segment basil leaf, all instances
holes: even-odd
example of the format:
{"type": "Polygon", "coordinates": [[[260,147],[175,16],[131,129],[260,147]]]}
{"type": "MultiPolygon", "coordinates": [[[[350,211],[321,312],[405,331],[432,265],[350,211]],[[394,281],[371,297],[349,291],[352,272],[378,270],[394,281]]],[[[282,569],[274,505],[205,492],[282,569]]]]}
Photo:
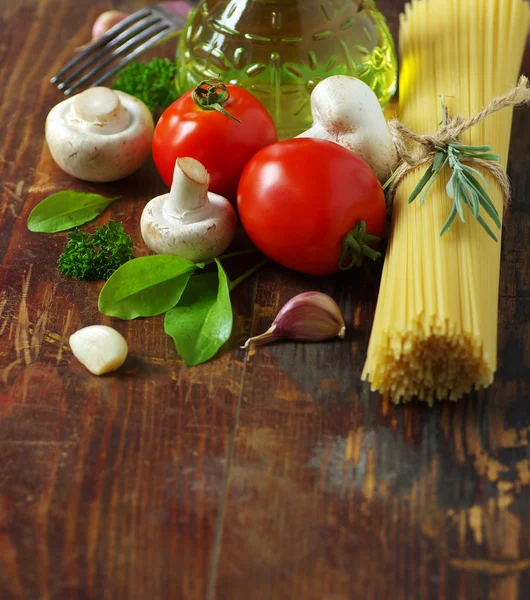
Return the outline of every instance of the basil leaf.
{"type": "Polygon", "coordinates": [[[154,316],[166,312],[177,304],[188,283],[190,276],[196,270],[196,265],[192,262],[180,257],[167,255],[154,255],[138,258],[128,261],[115,271],[101,290],[98,302],[99,311],[105,315],[117,317],[126,320],[142,317],[154,316]]]}
{"type": "Polygon", "coordinates": [[[48,233],[54,233],[67,230],[91,221],[104,211],[110,204],[122,196],[107,198],[97,194],[68,190],[56,193],[44,199],[32,210],[28,218],[28,229],[33,232],[48,233]]]}
{"type": "Polygon", "coordinates": [[[229,284],[228,279],[220,263],[216,260],[218,268],[218,274],[212,273],[201,274],[192,278],[189,283],[177,306],[166,313],[164,325],[165,332],[173,338],[178,352],[186,365],[191,366],[202,363],[212,358],[231,335],[233,320],[232,309],[229,294],[229,284]]]}

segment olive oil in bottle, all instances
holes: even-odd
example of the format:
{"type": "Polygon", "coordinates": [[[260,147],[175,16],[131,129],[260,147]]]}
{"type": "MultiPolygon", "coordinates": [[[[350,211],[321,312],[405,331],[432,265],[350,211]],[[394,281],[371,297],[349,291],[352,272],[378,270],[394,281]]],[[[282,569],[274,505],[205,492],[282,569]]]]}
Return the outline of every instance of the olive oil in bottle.
{"type": "Polygon", "coordinates": [[[373,89],[384,108],[396,90],[397,81],[397,62],[392,38],[383,16],[376,8],[373,0],[203,0],[189,16],[177,48],[177,64],[179,69],[177,83],[180,94],[195,87],[203,80],[219,76],[224,82],[239,85],[249,90],[266,106],[275,121],[280,138],[293,137],[311,126],[310,93],[318,82],[327,77],[340,74],[358,77],[373,89]]]}

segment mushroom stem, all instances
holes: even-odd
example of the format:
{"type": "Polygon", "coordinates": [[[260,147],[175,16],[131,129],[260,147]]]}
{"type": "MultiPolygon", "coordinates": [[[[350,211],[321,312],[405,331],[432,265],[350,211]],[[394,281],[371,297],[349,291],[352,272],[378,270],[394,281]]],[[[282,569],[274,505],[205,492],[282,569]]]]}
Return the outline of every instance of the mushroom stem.
{"type": "Polygon", "coordinates": [[[172,185],[167,199],[164,206],[164,210],[169,216],[183,220],[188,223],[204,219],[205,212],[209,207],[208,190],[209,180],[209,175],[205,167],[198,161],[189,157],[181,157],[176,160],[172,185]]]}
{"type": "Polygon", "coordinates": [[[144,208],[141,219],[141,232],[146,245],[155,253],[180,256],[194,262],[206,262],[223,253],[233,240],[235,234],[237,219],[233,208],[227,199],[218,195],[207,191],[209,175],[205,167],[197,160],[187,157],[179,157],[175,164],[173,180],[170,193],[159,196],[151,200],[144,208]]]}
{"type": "Polygon", "coordinates": [[[130,116],[125,108],[122,104],[118,95],[113,90],[103,87],[96,87],[87,90],[76,96],[73,102],[73,108],[75,116],[82,121],[84,126],[95,133],[107,135],[120,132],[126,129],[130,123],[130,116]]]}

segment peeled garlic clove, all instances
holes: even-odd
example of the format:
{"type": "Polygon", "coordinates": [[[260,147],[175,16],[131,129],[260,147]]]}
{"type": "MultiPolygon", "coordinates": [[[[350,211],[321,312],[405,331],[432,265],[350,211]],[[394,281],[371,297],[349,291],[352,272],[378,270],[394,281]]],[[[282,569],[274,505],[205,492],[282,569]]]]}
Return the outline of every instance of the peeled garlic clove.
{"type": "Polygon", "coordinates": [[[123,363],[127,357],[128,349],[127,343],[123,336],[111,327],[100,325],[96,325],[83,328],[71,335],[69,341],[70,346],[75,357],[91,372],[96,375],[100,375],[117,370],[123,363]]]}
{"type": "Polygon", "coordinates": [[[318,292],[306,292],[296,296],[286,303],[279,312],[269,330],[263,334],[249,339],[242,348],[247,349],[254,346],[264,345],[278,339],[284,338],[293,340],[313,342],[327,340],[335,337],[344,338],[346,327],[340,309],[334,300],[325,294],[318,292]]]}

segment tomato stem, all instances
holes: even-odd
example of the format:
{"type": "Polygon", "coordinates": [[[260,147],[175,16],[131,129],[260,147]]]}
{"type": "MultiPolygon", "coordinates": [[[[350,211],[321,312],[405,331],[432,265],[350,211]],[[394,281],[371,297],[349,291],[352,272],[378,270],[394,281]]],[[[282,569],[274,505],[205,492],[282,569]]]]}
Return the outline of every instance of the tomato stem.
{"type": "Polygon", "coordinates": [[[214,78],[202,81],[192,92],[192,99],[198,106],[205,110],[215,110],[240,123],[241,121],[231,114],[222,106],[230,97],[230,93],[224,83],[218,79],[214,78]]]}
{"type": "Polygon", "coordinates": [[[366,225],[365,221],[359,221],[355,226],[344,238],[342,244],[342,252],[339,261],[339,268],[342,270],[351,270],[354,266],[359,267],[362,265],[362,257],[365,256],[375,261],[382,254],[369,246],[379,242],[381,238],[366,233],[366,225]]]}

